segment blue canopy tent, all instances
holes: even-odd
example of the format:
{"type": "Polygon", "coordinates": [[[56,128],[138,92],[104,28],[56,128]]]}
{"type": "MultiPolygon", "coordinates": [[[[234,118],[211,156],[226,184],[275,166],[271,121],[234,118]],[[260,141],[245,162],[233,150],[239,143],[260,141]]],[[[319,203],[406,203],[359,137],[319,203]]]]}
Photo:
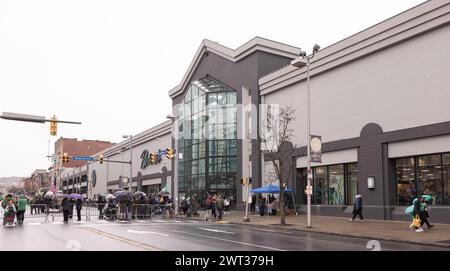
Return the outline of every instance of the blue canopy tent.
{"type": "MultiPolygon", "coordinates": [[[[261,193],[274,194],[278,194],[280,193],[280,189],[279,185],[269,184],[268,185],[258,188],[253,189],[249,192],[256,193],[261,193]]],[[[294,207],[295,214],[298,215],[296,208],[295,199],[291,189],[287,188],[286,188],[283,190],[287,193],[291,193],[292,199],[293,199],[294,207]]]]}

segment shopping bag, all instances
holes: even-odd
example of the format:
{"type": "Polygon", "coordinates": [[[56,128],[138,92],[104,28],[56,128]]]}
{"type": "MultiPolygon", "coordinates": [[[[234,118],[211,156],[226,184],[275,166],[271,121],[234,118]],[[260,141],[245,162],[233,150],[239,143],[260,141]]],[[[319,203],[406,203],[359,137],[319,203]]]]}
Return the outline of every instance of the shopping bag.
{"type": "Polygon", "coordinates": [[[421,221],[418,215],[417,214],[414,218],[413,223],[414,226],[418,228],[422,227],[421,226],[421,221]]]}

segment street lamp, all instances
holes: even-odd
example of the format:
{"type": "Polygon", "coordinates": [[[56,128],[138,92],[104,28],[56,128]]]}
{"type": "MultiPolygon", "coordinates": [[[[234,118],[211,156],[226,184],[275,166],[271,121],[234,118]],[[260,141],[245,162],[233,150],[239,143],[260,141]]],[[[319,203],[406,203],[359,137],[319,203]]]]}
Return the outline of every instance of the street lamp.
{"type": "Polygon", "coordinates": [[[307,56],[305,51],[300,51],[300,57],[292,61],[291,64],[293,66],[299,68],[306,66],[307,68],[307,228],[311,228],[311,202],[312,188],[311,183],[312,179],[311,160],[310,139],[311,141],[310,124],[310,59],[314,57],[315,53],[317,53],[320,49],[319,45],[315,44],[313,47],[313,52],[311,56],[307,56]],[[306,62],[304,61],[306,57],[306,62]]]}
{"type": "MultiPolygon", "coordinates": [[[[174,179],[173,183],[174,185],[173,189],[174,193],[175,213],[177,215],[179,214],[178,201],[179,201],[178,196],[179,198],[178,191],[178,167],[177,162],[178,164],[178,159],[176,159],[177,155],[173,156],[175,166],[173,170],[174,170],[174,179]]],[[[173,126],[172,126],[174,137],[175,144],[174,148],[176,154],[177,153],[178,141],[178,130],[175,124],[176,118],[176,116],[170,114],[166,116],[166,118],[172,120],[172,122],[173,126]]]]}
{"type": "Polygon", "coordinates": [[[132,192],[132,135],[123,135],[124,140],[125,139],[130,138],[130,172],[129,187],[128,185],[129,189],[129,192],[132,192]]]}

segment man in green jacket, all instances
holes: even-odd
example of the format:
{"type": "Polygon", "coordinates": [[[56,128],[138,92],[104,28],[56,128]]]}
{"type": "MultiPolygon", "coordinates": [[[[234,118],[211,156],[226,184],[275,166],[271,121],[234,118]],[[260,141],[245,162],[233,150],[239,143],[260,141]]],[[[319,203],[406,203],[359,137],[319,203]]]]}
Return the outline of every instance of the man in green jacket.
{"type": "Polygon", "coordinates": [[[24,215],[26,210],[27,202],[28,204],[26,197],[23,195],[21,195],[17,203],[17,220],[19,224],[22,224],[24,220],[24,215]]]}

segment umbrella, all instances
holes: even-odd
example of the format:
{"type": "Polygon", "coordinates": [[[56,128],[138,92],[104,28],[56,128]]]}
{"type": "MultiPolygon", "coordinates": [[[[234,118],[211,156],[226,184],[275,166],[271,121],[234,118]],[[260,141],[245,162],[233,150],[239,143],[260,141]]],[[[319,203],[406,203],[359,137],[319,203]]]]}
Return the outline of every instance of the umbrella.
{"type": "Polygon", "coordinates": [[[53,192],[49,191],[45,193],[44,197],[47,199],[51,199],[55,198],[55,194],[53,192]]]}
{"type": "Polygon", "coordinates": [[[413,214],[414,206],[415,205],[412,205],[408,207],[405,209],[405,214],[412,215],[413,214]]]}
{"type": "Polygon", "coordinates": [[[145,193],[141,191],[138,191],[134,193],[134,196],[140,196],[138,197],[142,196],[146,196],[146,193],[145,193]]]}
{"type": "Polygon", "coordinates": [[[131,192],[125,191],[119,191],[115,193],[114,192],[114,196],[117,201],[133,201],[133,194],[131,192]]]}
{"type": "Polygon", "coordinates": [[[69,198],[69,195],[60,193],[58,194],[57,195],[56,193],[55,198],[69,198]]]}
{"type": "Polygon", "coordinates": [[[422,195],[422,199],[423,197],[425,201],[431,201],[433,197],[430,195],[422,195]]]}
{"type": "Polygon", "coordinates": [[[82,195],[74,193],[72,193],[71,195],[70,193],[70,198],[75,199],[82,199],[82,195]]]}
{"type": "Polygon", "coordinates": [[[105,196],[105,200],[108,201],[114,199],[114,195],[113,194],[109,194],[105,196]]]}
{"type": "Polygon", "coordinates": [[[147,195],[143,192],[139,191],[137,192],[136,192],[133,194],[134,198],[138,200],[139,199],[146,198],[147,195]]]}
{"type": "Polygon", "coordinates": [[[165,196],[171,194],[169,192],[165,191],[161,191],[156,195],[161,196],[165,196]]]}

